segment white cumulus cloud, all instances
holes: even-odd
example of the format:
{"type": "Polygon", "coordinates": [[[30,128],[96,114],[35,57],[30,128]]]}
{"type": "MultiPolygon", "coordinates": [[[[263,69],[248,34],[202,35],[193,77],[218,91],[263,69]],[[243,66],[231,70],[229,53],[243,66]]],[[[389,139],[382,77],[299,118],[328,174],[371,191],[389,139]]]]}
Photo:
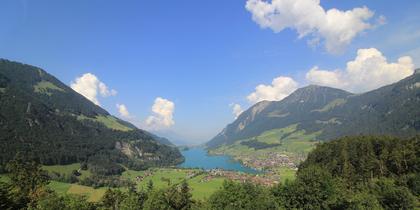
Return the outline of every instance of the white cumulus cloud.
{"type": "Polygon", "coordinates": [[[414,73],[414,65],[411,57],[405,56],[398,58],[397,62],[388,62],[385,56],[378,50],[374,48],[370,48],[368,49],[359,49],[356,58],[353,60],[348,62],[344,71],[339,69],[331,71],[327,70],[322,70],[317,67],[312,68],[306,75],[306,78],[310,83],[340,88],[357,93],[369,91],[398,81],[414,73]]]}
{"type": "Polygon", "coordinates": [[[232,113],[234,114],[235,118],[236,119],[243,111],[242,107],[238,104],[230,104],[230,107],[232,107],[232,113]]]}
{"type": "Polygon", "coordinates": [[[124,104],[116,104],[116,106],[120,115],[121,116],[125,118],[131,118],[131,116],[127,108],[124,104]]]}
{"type": "Polygon", "coordinates": [[[173,119],[173,115],[175,108],[175,104],[171,101],[170,100],[159,97],[157,97],[154,102],[152,109],[153,115],[149,116],[146,120],[146,124],[149,129],[154,130],[158,130],[171,127],[171,126],[175,124],[174,120],[173,119]]]}
{"type": "Polygon", "coordinates": [[[110,89],[93,74],[91,73],[85,73],[80,77],[76,78],[70,85],[71,88],[91,101],[97,105],[101,105],[98,99],[98,95],[102,96],[103,97],[113,96],[117,94],[117,93],[114,89],[110,89]]]}
{"type": "MultiPolygon", "coordinates": [[[[277,33],[287,28],[295,29],[300,37],[310,36],[309,43],[313,44],[323,40],[325,47],[328,52],[336,54],[342,52],[347,45],[359,34],[366,30],[375,27],[368,21],[375,14],[366,7],[355,8],[344,11],[333,8],[326,11],[320,4],[320,0],[273,0],[269,1],[261,0],[247,0],[245,8],[252,14],[252,19],[263,28],[269,28],[277,33]]],[[[385,23],[385,17],[381,15],[377,21],[378,25],[385,23]]]]}
{"type": "Polygon", "coordinates": [[[297,89],[298,85],[298,83],[291,78],[289,77],[285,77],[281,76],[274,79],[273,80],[271,85],[267,85],[261,84],[256,87],[254,92],[247,96],[247,99],[252,103],[256,103],[264,100],[273,101],[277,101],[281,100],[291,94],[291,93],[297,89]]]}

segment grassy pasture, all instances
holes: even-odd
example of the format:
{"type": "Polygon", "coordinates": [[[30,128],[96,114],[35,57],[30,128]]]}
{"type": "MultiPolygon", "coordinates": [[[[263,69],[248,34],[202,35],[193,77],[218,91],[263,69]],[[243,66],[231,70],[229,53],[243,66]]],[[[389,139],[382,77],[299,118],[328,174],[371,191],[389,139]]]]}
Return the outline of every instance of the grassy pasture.
{"type": "Polygon", "coordinates": [[[136,171],[128,170],[123,173],[122,176],[124,178],[130,179],[136,182],[138,189],[146,189],[147,185],[151,179],[155,188],[161,189],[169,187],[168,181],[170,185],[177,184],[181,182],[185,179],[191,188],[191,192],[194,199],[202,199],[207,198],[214,192],[221,187],[224,180],[223,178],[218,178],[205,182],[201,182],[205,175],[199,175],[189,179],[187,178],[188,174],[193,172],[197,173],[199,170],[181,169],[174,169],[161,168],[157,169],[152,169],[153,175],[149,176],[138,182],[136,180],[136,176],[142,176],[146,173],[143,171],[136,171]]]}
{"type": "MultiPolygon", "coordinates": [[[[73,194],[85,196],[87,197],[88,201],[92,202],[96,202],[100,201],[100,200],[104,194],[107,188],[103,188],[95,189],[91,187],[83,186],[82,185],[66,183],[54,181],[50,181],[48,185],[49,189],[50,188],[59,194],[73,194]]],[[[0,181],[7,182],[11,179],[5,174],[0,174],[0,181]]]]}
{"type": "Polygon", "coordinates": [[[311,151],[314,147],[316,143],[314,140],[321,132],[308,133],[303,130],[297,130],[297,124],[294,124],[284,128],[270,130],[265,132],[260,135],[250,139],[246,139],[240,140],[231,145],[224,145],[209,152],[212,154],[224,154],[229,155],[234,157],[249,156],[259,156],[263,157],[265,153],[272,152],[277,152],[286,154],[290,155],[299,154],[306,154],[311,151]],[[282,144],[279,146],[256,150],[240,143],[248,140],[249,141],[253,139],[257,139],[257,141],[268,144],[282,144]]]}
{"type": "Polygon", "coordinates": [[[198,199],[203,200],[210,197],[210,195],[214,193],[217,190],[221,188],[223,183],[225,179],[223,178],[216,178],[206,182],[201,182],[202,178],[206,175],[200,175],[198,176],[193,178],[187,181],[192,190],[192,194],[194,199],[198,199]]]}
{"type": "MultiPolygon", "coordinates": [[[[153,181],[154,188],[161,189],[168,187],[168,182],[165,180],[170,180],[170,185],[177,184],[186,179],[190,187],[193,198],[202,200],[209,197],[213,193],[222,186],[224,179],[222,178],[216,178],[206,182],[200,181],[206,176],[202,174],[187,180],[188,172],[198,172],[198,170],[163,168],[156,168],[152,170],[154,174],[141,181],[136,181],[136,177],[145,175],[145,171],[138,171],[128,170],[124,172],[121,177],[127,179],[133,180],[137,185],[138,189],[145,189],[150,179],[153,181]]],[[[107,187],[95,189],[91,187],[55,181],[50,181],[48,186],[53,190],[60,194],[73,194],[85,196],[92,202],[99,202],[106,191],[107,187]]],[[[44,169],[50,171],[56,171],[60,173],[71,173],[72,170],[79,168],[79,164],[70,164],[72,165],[59,166],[61,165],[53,166],[43,166],[44,169]]],[[[6,182],[10,179],[3,173],[0,177],[0,181],[4,181],[6,182]]]]}
{"type": "Polygon", "coordinates": [[[101,188],[95,189],[91,187],[74,184],[71,184],[67,192],[69,194],[73,194],[86,196],[90,202],[98,202],[103,196],[106,191],[107,188],[101,188]]]}
{"type": "Polygon", "coordinates": [[[295,179],[296,175],[296,171],[291,169],[287,167],[281,167],[277,169],[277,173],[279,174],[281,178],[281,182],[283,183],[287,182],[285,181],[287,180],[291,181],[295,179]]]}
{"type": "Polygon", "coordinates": [[[104,194],[107,188],[101,188],[95,189],[91,187],[79,185],[77,184],[72,184],[54,181],[51,181],[49,185],[48,186],[59,194],[72,194],[84,196],[91,202],[96,202],[100,201],[100,200],[104,194]]]}
{"type": "MultiPolygon", "coordinates": [[[[75,164],[63,165],[58,165],[46,166],[42,166],[43,169],[51,173],[52,172],[56,172],[62,174],[71,174],[73,170],[77,170],[80,169],[80,163],[73,163],[75,164]]],[[[91,175],[90,171],[86,170],[81,170],[81,176],[78,177],[81,179],[82,179],[91,175]]]]}
{"type": "Polygon", "coordinates": [[[38,93],[42,93],[46,94],[50,96],[52,95],[51,90],[65,92],[65,90],[61,88],[58,87],[52,83],[47,81],[42,81],[34,85],[34,91],[38,93]]]}
{"type": "Polygon", "coordinates": [[[56,181],[52,181],[49,183],[49,187],[54,190],[59,194],[63,194],[67,193],[72,184],[66,183],[56,181]]]}
{"type": "Polygon", "coordinates": [[[83,115],[79,115],[78,117],[77,115],[77,119],[81,121],[85,120],[89,120],[103,124],[106,127],[115,130],[124,131],[128,131],[133,130],[133,129],[119,122],[118,121],[115,117],[111,116],[107,116],[99,115],[94,118],[88,117],[83,115]]]}

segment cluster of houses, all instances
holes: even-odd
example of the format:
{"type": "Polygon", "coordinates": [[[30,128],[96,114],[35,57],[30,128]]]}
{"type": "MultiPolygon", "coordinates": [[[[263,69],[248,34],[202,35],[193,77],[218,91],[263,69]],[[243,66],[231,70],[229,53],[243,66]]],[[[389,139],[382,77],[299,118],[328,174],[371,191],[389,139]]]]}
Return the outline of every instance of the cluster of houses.
{"type": "Polygon", "coordinates": [[[275,185],[279,183],[280,177],[276,175],[268,175],[256,174],[256,175],[239,172],[231,171],[227,171],[220,169],[213,169],[207,171],[207,176],[206,176],[200,181],[202,182],[206,182],[211,180],[215,178],[221,177],[234,181],[243,182],[241,183],[250,182],[256,184],[264,185],[267,186],[271,186],[275,185]]]}
{"type": "Polygon", "coordinates": [[[284,154],[280,154],[275,152],[270,152],[266,154],[265,153],[264,157],[252,156],[254,157],[248,157],[241,159],[243,164],[247,166],[258,170],[262,170],[279,167],[287,167],[293,169],[297,169],[297,165],[294,163],[297,161],[294,161],[288,156],[284,154]]]}

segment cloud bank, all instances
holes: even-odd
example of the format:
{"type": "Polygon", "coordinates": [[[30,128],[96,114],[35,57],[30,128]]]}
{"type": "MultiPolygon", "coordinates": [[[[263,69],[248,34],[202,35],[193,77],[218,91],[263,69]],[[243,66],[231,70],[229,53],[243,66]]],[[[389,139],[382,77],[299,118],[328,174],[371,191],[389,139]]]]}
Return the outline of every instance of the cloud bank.
{"type": "Polygon", "coordinates": [[[113,96],[117,94],[117,91],[113,89],[110,89],[93,74],[91,73],[88,73],[84,74],[80,77],[76,78],[70,85],[71,88],[91,101],[96,104],[100,106],[100,103],[98,99],[98,95],[104,97],[113,96]]]}
{"type": "Polygon", "coordinates": [[[230,107],[232,107],[232,113],[234,114],[235,118],[236,119],[243,111],[242,107],[238,104],[230,104],[230,107]]]}
{"type": "MultiPolygon", "coordinates": [[[[338,68],[334,70],[323,70],[316,66],[307,71],[305,77],[307,83],[338,88],[355,93],[360,93],[369,91],[394,83],[411,75],[414,73],[414,65],[411,56],[405,56],[398,58],[396,62],[389,62],[385,56],[377,48],[369,48],[367,49],[359,49],[355,58],[347,63],[344,71],[338,68]]],[[[279,101],[286,97],[296,90],[299,86],[298,82],[289,77],[280,76],[273,79],[272,83],[268,85],[262,84],[258,85],[252,93],[246,96],[251,105],[264,100],[273,101],[279,101]]],[[[241,107],[236,104],[232,104],[233,112],[236,117],[241,107]]]]}
{"type": "MultiPolygon", "coordinates": [[[[320,0],[273,0],[269,1],[259,0],[247,0],[245,8],[252,14],[252,19],[263,28],[270,28],[276,33],[280,32],[287,28],[296,30],[300,38],[308,36],[310,37],[309,43],[314,44],[325,43],[325,47],[327,51],[334,54],[341,53],[345,48],[355,37],[364,31],[375,27],[369,21],[375,13],[365,7],[355,8],[344,11],[333,8],[326,11],[320,4],[320,0]]],[[[385,16],[380,16],[376,24],[384,24],[385,20],[385,16]]]]}
{"type": "Polygon", "coordinates": [[[173,115],[175,108],[175,104],[171,101],[170,100],[159,97],[157,97],[154,102],[152,109],[153,115],[149,116],[146,120],[146,124],[149,129],[154,130],[159,130],[163,129],[168,128],[174,125],[175,123],[173,119],[173,115]]]}
{"type": "Polygon", "coordinates": [[[121,116],[125,118],[132,118],[132,117],[127,108],[124,104],[116,104],[116,106],[120,115],[121,116]]]}
{"type": "Polygon", "coordinates": [[[248,101],[252,103],[256,103],[264,100],[273,101],[277,101],[281,100],[286,97],[298,88],[298,83],[290,77],[286,77],[280,76],[281,77],[274,78],[271,85],[267,85],[261,84],[256,87],[254,92],[253,92],[247,96],[248,101]]]}
{"type": "Polygon", "coordinates": [[[414,65],[411,57],[405,56],[398,58],[397,62],[388,62],[385,56],[378,50],[374,48],[370,48],[368,49],[359,49],[355,59],[347,63],[345,70],[322,70],[315,66],[306,74],[306,78],[310,83],[344,89],[352,92],[359,93],[369,91],[398,81],[414,73],[414,65]]]}

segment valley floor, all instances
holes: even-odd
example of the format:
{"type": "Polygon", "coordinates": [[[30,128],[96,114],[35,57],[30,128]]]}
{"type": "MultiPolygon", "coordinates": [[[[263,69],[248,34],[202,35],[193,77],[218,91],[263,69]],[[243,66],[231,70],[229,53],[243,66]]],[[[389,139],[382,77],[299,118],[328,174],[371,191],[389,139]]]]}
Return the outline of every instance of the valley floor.
{"type": "MultiPolygon", "coordinates": [[[[194,199],[199,199],[203,200],[209,197],[210,195],[221,187],[225,178],[219,177],[210,180],[202,181],[206,175],[199,170],[168,168],[155,168],[144,171],[140,171],[128,170],[123,173],[120,178],[133,181],[138,189],[146,189],[149,181],[153,181],[153,186],[158,189],[165,188],[171,185],[180,183],[182,180],[186,179],[190,187],[194,199]]],[[[88,201],[95,202],[99,201],[106,191],[107,187],[103,187],[95,189],[94,188],[77,184],[72,184],[54,181],[52,181],[49,186],[59,193],[65,193],[83,195],[87,197],[88,201]]],[[[120,190],[125,191],[128,189],[126,188],[120,188],[120,190]]]]}
{"type": "MultiPolygon", "coordinates": [[[[258,184],[269,186],[279,183],[280,179],[279,173],[282,175],[282,182],[286,179],[294,179],[295,171],[285,167],[278,169],[277,173],[246,174],[242,172],[226,171],[218,169],[209,170],[195,169],[171,168],[153,168],[148,170],[142,171],[126,170],[120,177],[120,179],[129,180],[135,183],[138,189],[146,189],[150,181],[153,183],[153,187],[159,189],[167,187],[181,182],[185,179],[190,187],[193,198],[199,200],[205,200],[217,190],[221,188],[224,181],[229,180],[240,182],[246,181],[258,184]]],[[[81,185],[77,183],[68,183],[57,181],[51,181],[49,187],[60,194],[73,194],[86,196],[89,201],[98,203],[108,188],[108,187],[95,188],[81,185]]],[[[78,170],[81,164],[72,164],[68,165],[45,166],[42,168],[50,173],[56,172],[63,174],[69,174],[74,170],[78,170]]],[[[90,171],[79,170],[81,174],[79,178],[90,176],[90,171]]],[[[0,181],[7,181],[8,177],[4,174],[0,176],[0,181]]],[[[128,188],[119,188],[124,192],[128,188]]]]}

